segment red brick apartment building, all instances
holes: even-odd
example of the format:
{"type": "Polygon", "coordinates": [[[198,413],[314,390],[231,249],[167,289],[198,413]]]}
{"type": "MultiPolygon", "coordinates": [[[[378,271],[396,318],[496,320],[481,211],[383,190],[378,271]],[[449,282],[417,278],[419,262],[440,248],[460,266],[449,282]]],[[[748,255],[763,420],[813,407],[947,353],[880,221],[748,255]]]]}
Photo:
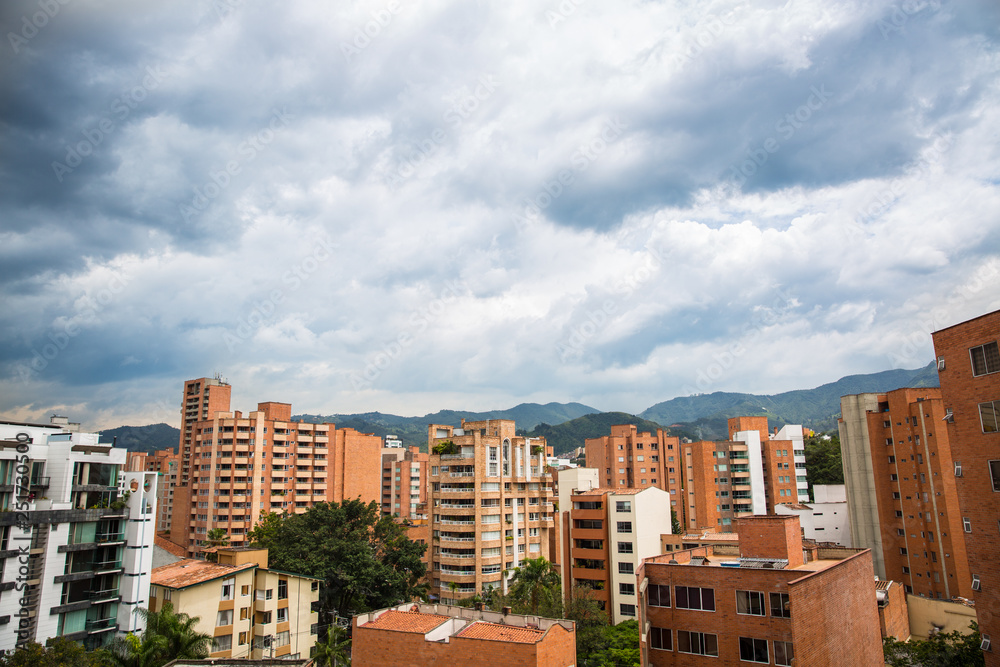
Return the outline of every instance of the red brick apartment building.
{"type": "Polygon", "coordinates": [[[507,667],[571,667],[576,666],[575,622],[478,610],[465,607],[406,603],[398,607],[379,610],[353,618],[352,664],[356,667],[383,667],[387,665],[402,667],[421,667],[432,665],[507,667]]]}
{"type": "Polygon", "coordinates": [[[210,529],[219,528],[225,530],[233,547],[246,546],[246,533],[268,512],[303,512],[317,502],[338,502],[355,498],[381,504],[381,438],[348,429],[337,429],[335,425],[291,421],[291,404],[265,401],[245,417],[240,411],[229,412],[229,386],[216,379],[203,378],[185,382],[183,401],[185,418],[180,438],[181,474],[174,492],[174,514],[170,528],[170,541],[186,546],[193,556],[210,529]]]}
{"type": "Polygon", "coordinates": [[[972,596],[971,579],[966,552],[965,534],[958,500],[951,441],[944,419],[945,409],[940,388],[904,388],[881,394],[870,393],[841,397],[842,417],[839,422],[853,544],[872,549],[875,572],[881,578],[902,582],[907,593],[939,599],[972,596]]]}
{"type": "Polygon", "coordinates": [[[1000,348],[1000,310],[932,333],[946,419],[937,423],[947,425],[953,461],[952,468],[965,535],[971,582],[987,667],[1000,667],[1000,652],[992,645],[1000,639],[1000,348]]]}
{"type": "Polygon", "coordinates": [[[515,436],[515,422],[511,420],[492,420],[467,422],[463,419],[460,427],[432,424],[428,426],[429,472],[430,489],[428,495],[431,518],[430,578],[432,594],[441,596],[443,603],[469,597],[485,589],[505,586],[503,571],[510,573],[524,560],[544,557],[551,561],[550,545],[554,540],[554,480],[546,465],[546,443],[544,439],[515,436]],[[450,453],[432,453],[438,444],[448,446],[450,453]]]}
{"type": "MultiPolygon", "coordinates": [[[[661,428],[655,434],[648,432],[639,433],[635,424],[612,425],[610,435],[585,440],[586,467],[599,470],[603,481],[602,486],[608,488],[642,488],[654,486],[670,493],[671,488],[680,490],[680,478],[675,469],[680,466],[674,459],[678,457],[679,438],[666,435],[661,428]]],[[[676,506],[677,490],[672,500],[676,506]]]]}
{"type": "Polygon", "coordinates": [[[382,448],[382,514],[414,520],[427,517],[427,504],[428,454],[420,452],[418,446],[409,448],[395,447],[382,448]]]}
{"type": "Polygon", "coordinates": [[[883,665],[880,625],[870,550],[804,547],[798,516],[752,516],[736,520],[740,547],[710,546],[666,554],[645,560],[637,576],[640,595],[642,665],[716,666],[761,664],[784,665],[879,667],[883,665]]]}

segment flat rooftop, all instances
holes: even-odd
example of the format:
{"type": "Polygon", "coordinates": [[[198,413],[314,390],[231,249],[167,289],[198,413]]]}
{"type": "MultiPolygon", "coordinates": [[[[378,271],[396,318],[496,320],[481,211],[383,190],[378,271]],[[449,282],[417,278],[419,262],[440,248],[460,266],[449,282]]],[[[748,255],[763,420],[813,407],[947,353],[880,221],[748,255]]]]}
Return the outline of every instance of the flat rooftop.
{"type": "Polygon", "coordinates": [[[575,622],[564,619],[551,619],[535,616],[496,612],[452,605],[413,603],[405,603],[394,607],[355,616],[356,628],[420,634],[428,641],[446,641],[451,637],[523,644],[534,644],[542,641],[552,626],[559,625],[569,632],[574,630],[575,622]]]}

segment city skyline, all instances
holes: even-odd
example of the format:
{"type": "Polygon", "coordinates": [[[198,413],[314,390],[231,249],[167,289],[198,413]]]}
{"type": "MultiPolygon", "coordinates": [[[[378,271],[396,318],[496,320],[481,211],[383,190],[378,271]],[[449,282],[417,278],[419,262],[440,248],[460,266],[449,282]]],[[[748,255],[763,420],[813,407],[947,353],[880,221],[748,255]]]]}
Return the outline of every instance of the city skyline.
{"type": "Polygon", "coordinates": [[[8,419],[45,422],[53,411],[83,422],[85,429],[179,421],[175,387],[186,378],[221,374],[233,384],[233,408],[250,411],[259,399],[289,402],[297,413],[346,414],[376,410],[404,415],[508,408],[522,402],[575,402],[630,414],[679,395],[725,391],[770,394],[832,382],[846,375],[925,366],[934,357],[930,333],[1000,308],[1000,157],[997,153],[999,7],[989,2],[947,2],[643,3],[621,7],[568,0],[562,3],[359,2],[335,7],[309,0],[277,4],[236,0],[190,0],[160,7],[82,0],[64,4],[17,0],[0,8],[6,101],[0,107],[0,290],[0,413],[8,419]]]}

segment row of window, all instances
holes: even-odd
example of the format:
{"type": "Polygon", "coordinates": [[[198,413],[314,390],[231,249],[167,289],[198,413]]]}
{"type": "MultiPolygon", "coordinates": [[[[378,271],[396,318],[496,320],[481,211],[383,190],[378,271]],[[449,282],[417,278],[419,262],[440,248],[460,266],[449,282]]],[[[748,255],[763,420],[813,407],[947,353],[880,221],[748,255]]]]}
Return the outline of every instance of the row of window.
{"type": "MultiPolygon", "coordinates": [[[[678,609],[709,611],[716,611],[715,591],[711,588],[679,586],[674,586],[674,607],[678,609]]],[[[765,592],[755,591],[735,590],[737,613],[743,615],[766,616],[765,592]]],[[[657,607],[671,607],[671,589],[670,585],[649,584],[646,593],[648,606],[657,607]]],[[[770,615],[774,617],[790,618],[789,594],[770,592],[768,596],[770,615]]]]}
{"type": "MultiPolygon", "coordinates": [[[[718,636],[713,634],[681,630],[676,630],[676,644],[675,646],[672,629],[651,627],[647,634],[647,643],[651,649],[715,657],[719,657],[718,636]]],[[[748,637],[739,637],[739,649],[741,661],[771,664],[768,640],[748,637]]],[[[794,656],[793,646],[790,642],[776,641],[769,642],[773,647],[774,665],[791,666],[794,656]]]]}

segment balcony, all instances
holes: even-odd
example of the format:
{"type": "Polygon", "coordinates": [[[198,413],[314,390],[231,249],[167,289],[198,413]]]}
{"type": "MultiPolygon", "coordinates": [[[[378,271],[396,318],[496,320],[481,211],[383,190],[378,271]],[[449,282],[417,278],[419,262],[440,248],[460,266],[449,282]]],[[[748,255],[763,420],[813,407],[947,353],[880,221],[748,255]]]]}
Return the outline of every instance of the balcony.
{"type": "Polygon", "coordinates": [[[38,477],[31,479],[30,484],[30,488],[35,488],[48,489],[50,481],[50,477],[38,477]]]}
{"type": "Polygon", "coordinates": [[[446,454],[440,455],[440,460],[453,460],[474,459],[474,454],[471,453],[467,454],[446,454]]]}
{"type": "Polygon", "coordinates": [[[108,561],[92,562],[91,569],[96,572],[99,571],[107,571],[122,570],[122,560],[106,560],[108,561]]]}
{"type": "Polygon", "coordinates": [[[475,525],[475,520],[461,520],[445,519],[441,519],[440,523],[448,525],[475,525]]]}
{"type": "Polygon", "coordinates": [[[87,594],[92,603],[97,604],[105,602],[109,602],[119,600],[121,596],[118,588],[108,588],[110,589],[98,590],[90,590],[87,594]]]}
{"type": "Polygon", "coordinates": [[[98,543],[104,543],[125,542],[124,531],[118,531],[116,532],[97,533],[94,540],[98,543]]]}
{"type": "Polygon", "coordinates": [[[87,620],[85,624],[85,628],[88,633],[95,633],[117,628],[116,627],[116,618],[104,618],[106,619],[87,620]]]}

